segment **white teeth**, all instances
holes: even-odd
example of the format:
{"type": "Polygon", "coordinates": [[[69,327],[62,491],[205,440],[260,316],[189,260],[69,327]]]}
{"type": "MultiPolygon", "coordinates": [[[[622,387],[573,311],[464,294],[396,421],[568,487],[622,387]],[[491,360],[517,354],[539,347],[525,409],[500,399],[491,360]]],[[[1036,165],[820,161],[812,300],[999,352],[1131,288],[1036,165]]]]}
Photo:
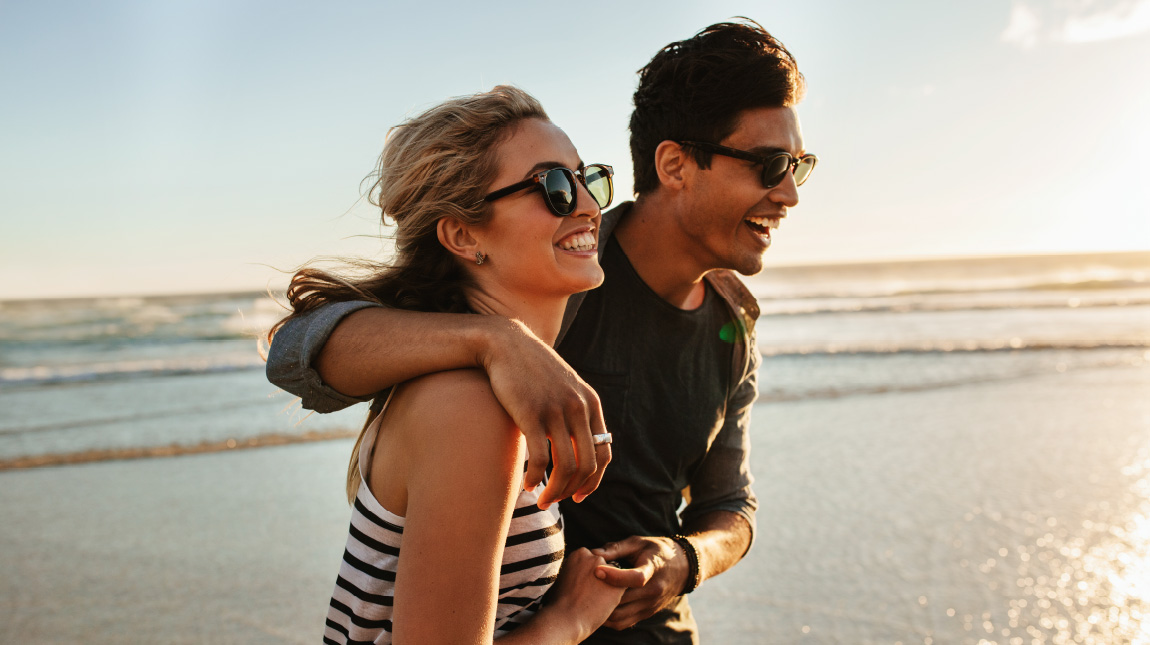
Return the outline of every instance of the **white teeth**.
{"type": "Polygon", "coordinates": [[[596,246],[596,238],[591,232],[583,232],[566,238],[560,242],[558,246],[564,250],[585,251],[595,250],[596,246]]]}
{"type": "Polygon", "coordinates": [[[746,220],[758,226],[765,227],[772,229],[778,229],[780,225],[780,218],[756,217],[748,217],[746,220]]]}

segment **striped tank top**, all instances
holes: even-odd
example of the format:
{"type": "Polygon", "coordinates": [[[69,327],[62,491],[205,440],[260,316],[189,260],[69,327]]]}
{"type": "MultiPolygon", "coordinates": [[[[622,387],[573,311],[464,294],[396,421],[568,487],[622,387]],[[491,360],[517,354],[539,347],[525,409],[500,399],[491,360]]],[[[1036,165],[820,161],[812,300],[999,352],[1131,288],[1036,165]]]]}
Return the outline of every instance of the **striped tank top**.
{"type": "MultiPolygon", "coordinates": [[[[395,576],[401,551],[404,518],[385,510],[369,490],[366,477],[376,436],[383,417],[382,410],[366,431],[361,448],[359,468],[362,480],[354,503],[347,541],[326,622],[323,642],[330,645],[373,643],[391,643],[391,623],[395,576]]],[[[504,635],[526,621],[538,611],[542,597],[557,577],[564,553],[562,522],[557,503],[545,511],[537,508],[538,493],[521,491],[516,502],[502,556],[494,637],[504,635]]]]}

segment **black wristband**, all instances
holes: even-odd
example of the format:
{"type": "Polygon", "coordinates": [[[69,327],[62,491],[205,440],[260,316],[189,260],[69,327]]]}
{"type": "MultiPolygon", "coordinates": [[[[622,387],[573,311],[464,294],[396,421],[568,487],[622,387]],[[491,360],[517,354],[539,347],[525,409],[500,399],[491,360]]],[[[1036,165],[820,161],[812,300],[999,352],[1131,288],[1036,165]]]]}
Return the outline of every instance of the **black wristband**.
{"type": "Polygon", "coordinates": [[[685,535],[677,534],[671,539],[682,547],[687,557],[688,563],[688,576],[683,589],[679,595],[685,595],[695,590],[701,583],[701,576],[699,562],[698,551],[685,535]]]}

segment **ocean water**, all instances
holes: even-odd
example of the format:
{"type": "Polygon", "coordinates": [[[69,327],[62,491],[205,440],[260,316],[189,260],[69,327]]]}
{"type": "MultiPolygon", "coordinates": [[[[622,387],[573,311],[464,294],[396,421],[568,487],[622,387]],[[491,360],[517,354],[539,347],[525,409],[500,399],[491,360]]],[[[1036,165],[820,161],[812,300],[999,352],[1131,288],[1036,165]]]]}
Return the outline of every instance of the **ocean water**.
{"type": "Polygon", "coordinates": [[[264,363],[259,347],[260,335],[286,311],[267,294],[247,293],[135,298],[111,298],[0,302],[0,405],[7,411],[0,419],[0,464],[26,457],[236,442],[274,435],[298,436],[307,433],[358,429],[366,410],[354,409],[333,415],[315,415],[300,409],[298,399],[270,385],[263,376],[264,363]]]}
{"type": "MultiPolygon", "coordinates": [[[[1150,252],[777,268],[749,280],[764,312],[757,325],[764,362],[752,427],[753,463],[761,505],[756,546],[738,567],[703,586],[694,602],[709,643],[1150,643],[1150,252]]],[[[264,293],[0,302],[0,469],[22,458],[102,451],[242,442],[260,437],[357,430],[366,411],[362,405],[334,415],[312,415],[265,381],[256,339],[284,310],[264,293]]]]}

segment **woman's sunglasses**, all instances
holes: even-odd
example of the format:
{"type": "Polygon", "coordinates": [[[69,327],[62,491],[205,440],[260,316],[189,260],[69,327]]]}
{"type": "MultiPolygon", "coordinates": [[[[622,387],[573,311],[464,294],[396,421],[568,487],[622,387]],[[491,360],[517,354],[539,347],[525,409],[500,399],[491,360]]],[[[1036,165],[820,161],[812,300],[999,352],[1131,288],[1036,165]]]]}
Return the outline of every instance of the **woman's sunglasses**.
{"type": "Polygon", "coordinates": [[[569,216],[575,211],[577,203],[577,180],[584,185],[601,210],[607,208],[613,199],[613,167],[603,164],[591,164],[580,170],[575,170],[559,167],[542,171],[523,181],[492,192],[485,196],[483,201],[491,202],[514,193],[538,185],[543,193],[545,202],[552,213],[557,216],[569,216]]]}
{"type": "Polygon", "coordinates": [[[780,152],[768,155],[760,155],[708,142],[684,141],[676,141],[681,145],[690,146],[706,152],[752,162],[762,166],[761,181],[764,188],[769,189],[778,186],[784,179],[788,171],[793,173],[796,185],[801,185],[805,182],[816,165],[818,160],[814,154],[807,154],[797,158],[785,152],[780,152]]]}

